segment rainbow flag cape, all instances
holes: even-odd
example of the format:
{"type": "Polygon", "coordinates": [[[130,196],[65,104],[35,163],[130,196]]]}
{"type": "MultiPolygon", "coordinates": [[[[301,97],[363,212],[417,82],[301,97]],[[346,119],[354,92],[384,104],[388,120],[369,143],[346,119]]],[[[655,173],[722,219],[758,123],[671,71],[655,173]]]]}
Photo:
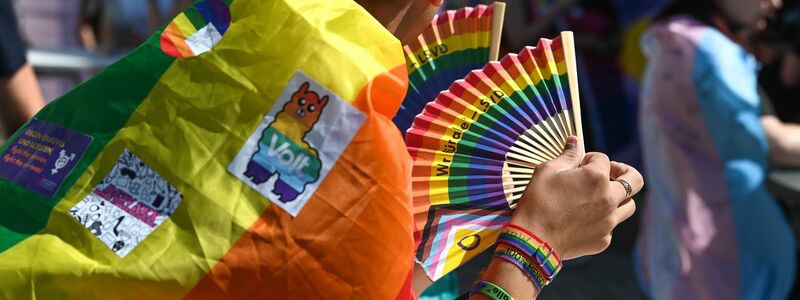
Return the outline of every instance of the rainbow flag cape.
{"type": "Polygon", "coordinates": [[[0,299],[107,298],[131,299],[194,298],[340,298],[385,299],[397,296],[412,267],[413,236],[410,188],[410,159],[401,136],[391,121],[406,93],[407,77],[403,51],[399,42],[362,8],[350,0],[296,0],[262,1],[198,0],[140,47],[45,108],[0,149],[0,294],[0,299]]]}

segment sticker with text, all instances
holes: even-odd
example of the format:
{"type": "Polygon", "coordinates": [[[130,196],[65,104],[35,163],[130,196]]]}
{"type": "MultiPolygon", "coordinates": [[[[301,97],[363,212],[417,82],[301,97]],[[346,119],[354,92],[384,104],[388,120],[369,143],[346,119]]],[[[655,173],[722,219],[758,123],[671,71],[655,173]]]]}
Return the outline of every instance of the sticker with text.
{"type": "Polygon", "coordinates": [[[128,254],[140,243],[175,212],[183,197],[181,193],[134,154],[126,149],[119,157],[115,165],[107,176],[81,201],[68,212],[96,236],[107,246],[120,257],[124,257],[128,254]]]}
{"type": "Polygon", "coordinates": [[[66,178],[70,174],[82,157],[92,140],[90,136],[60,126],[35,119],[32,119],[22,130],[15,140],[11,141],[9,145],[0,157],[0,177],[20,185],[47,198],[51,198],[55,195],[66,178]]]}

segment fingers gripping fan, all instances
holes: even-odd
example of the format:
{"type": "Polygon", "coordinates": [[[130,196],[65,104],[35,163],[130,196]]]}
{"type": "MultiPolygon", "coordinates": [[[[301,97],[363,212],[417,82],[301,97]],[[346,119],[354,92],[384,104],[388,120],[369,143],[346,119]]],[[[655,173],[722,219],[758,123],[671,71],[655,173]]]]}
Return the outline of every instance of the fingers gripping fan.
{"type": "Polygon", "coordinates": [[[443,12],[435,17],[425,31],[412,42],[404,46],[409,77],[409,89],[400,109],[393,120],[401,132],[405,132],[411,125],[416,115],[420,113],[425,105],[434,99],[439,92],[447,89],[456,79],[461,79],[472,70],[482,68],[488,61],[497,60],[505,6],[501,1],[488,6],[482,5],[443,12]]]}
{"type": "Polygon", "coordinates": [[[536,47],[527,47],[518,54],[509,54],[497,62],[491,62],[482,69],[473,71],[441,93],[415,119],[406,136],[408,149],[414,160],[412,182],[418,245],[416,259],[424,268],[429,277],[435,280],[467,261],[494,243],[502,226],[507,223],[512,211],[526,186],[535,176],[536,167],[546,161],[556,158],[563,150],[566,138],[571,135],[582,135],[572,32],[565,32],[553,40],[541,39],[536,47]]]}

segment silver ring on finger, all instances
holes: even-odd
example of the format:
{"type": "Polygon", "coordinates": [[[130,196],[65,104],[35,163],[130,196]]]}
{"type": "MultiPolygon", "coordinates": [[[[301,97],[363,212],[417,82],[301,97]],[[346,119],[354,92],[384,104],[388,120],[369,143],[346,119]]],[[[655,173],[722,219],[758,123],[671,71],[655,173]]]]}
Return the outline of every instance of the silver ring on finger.
{"type": "Polygon", "coordinates": [[[629,199],[631,195],[632,191],[632,187],[629,182],[621,178],[618,178],[614,181],[616,181],[623,185],[624,189],[625,189],[626,193],[625,199],[629,199]]]}

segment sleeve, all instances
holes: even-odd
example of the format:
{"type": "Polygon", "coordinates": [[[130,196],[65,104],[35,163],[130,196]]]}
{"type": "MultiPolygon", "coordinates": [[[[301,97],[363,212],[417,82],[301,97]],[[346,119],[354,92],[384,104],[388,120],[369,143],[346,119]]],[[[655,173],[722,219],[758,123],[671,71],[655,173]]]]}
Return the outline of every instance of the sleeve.
{"type": "Polygon", "coordinates": [[[0,78],[7,78],[14,74],[22,65],[26,63],[26,52],[20,35],[18,29],[17,20],[10,0],[0,0],[0,78]]]}

